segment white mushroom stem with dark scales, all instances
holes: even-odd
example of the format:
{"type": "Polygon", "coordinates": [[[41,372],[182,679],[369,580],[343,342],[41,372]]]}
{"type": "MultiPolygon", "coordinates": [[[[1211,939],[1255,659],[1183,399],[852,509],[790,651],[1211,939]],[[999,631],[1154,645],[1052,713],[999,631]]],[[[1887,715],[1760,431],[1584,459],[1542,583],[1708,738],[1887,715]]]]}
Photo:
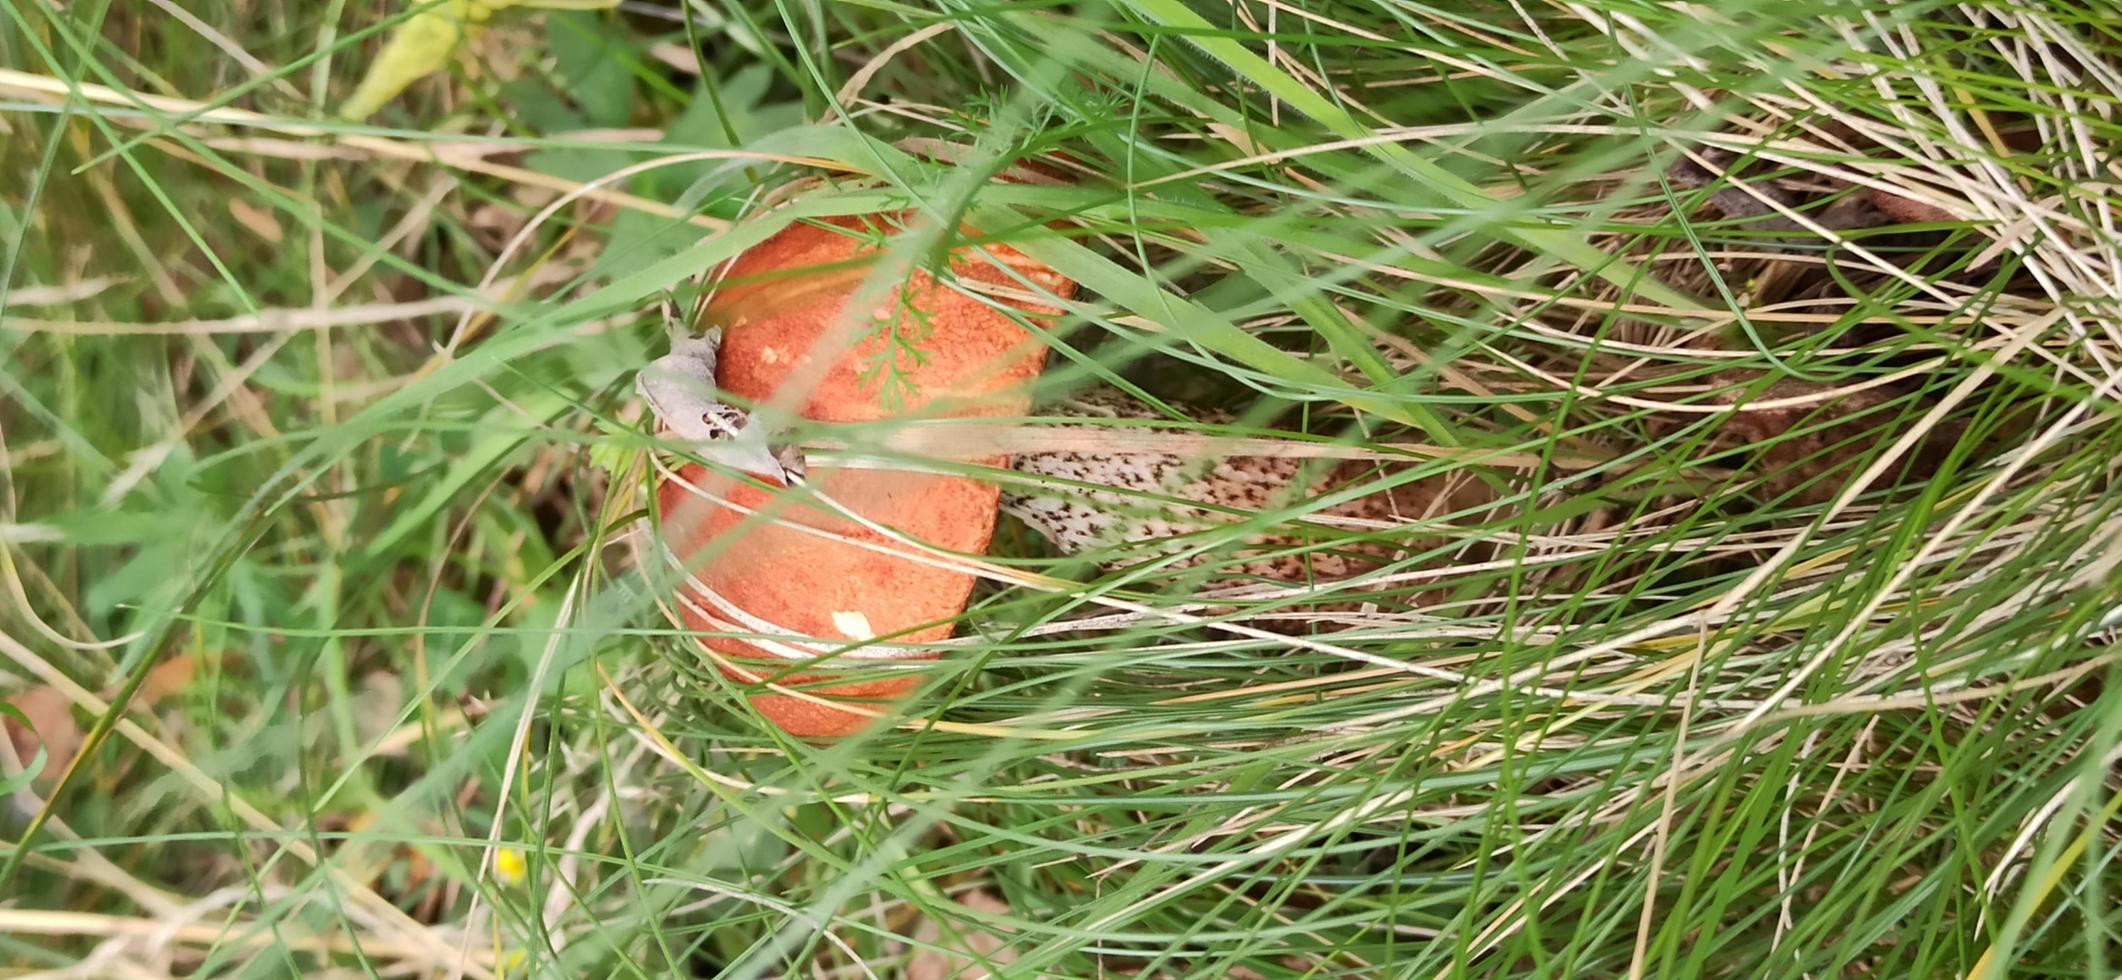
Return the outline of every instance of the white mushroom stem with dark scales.
{"type": "MultiPolygon", "coordinates": [[[[1369,480],[1380,473],[1380,463],[1256,455],[1190,457],[1155,451],[1027,453],[1014,458],[1013,469],[1027,476],[1057,481],[1042,490],[1006,486],[1001,506],[1065,554],[1119,554],[1105,565],[1113,567],[1171,555],[1202,545],[1198,533],[1303,503],[1369,480]]],[[[1426,550],[1432,543],[1399,536],[1389,545],[1373,542],[1328,548],[1299,528],[1282,525],[1246,537],[1236,560],[1222,547],[1172,560],[1167,567],[1182,568],[1214,561],[1239,574],[1290,582],[1340,578],[1362,573],[1406,550],[1426,550]]],[[[1308,513],[1308,519],[1324,522],[1335,518],[1379,529],[1434,520],[1475,508],[1491,498],[1487,487],[1468,473],[1456,472],[1374,490],[1308,513]]],[[[1043,411],[1064,417],[1154,420],[1164,417],[1141,402],[1112,389],[1096,389],[1043,411]]],[[[1207,424],[1230,424],[1227,413],[1189,408],[1189,416],[1207,424]]],[[[1341,529],[1334,536],[1362,535],[1364,531],[1341,529]]]]}

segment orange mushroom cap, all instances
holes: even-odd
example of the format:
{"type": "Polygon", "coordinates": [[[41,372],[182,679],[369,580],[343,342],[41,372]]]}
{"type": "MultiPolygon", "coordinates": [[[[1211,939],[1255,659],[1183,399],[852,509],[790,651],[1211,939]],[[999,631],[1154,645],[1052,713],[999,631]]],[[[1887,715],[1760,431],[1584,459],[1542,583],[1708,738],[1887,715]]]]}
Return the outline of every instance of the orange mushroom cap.
{"type": "MultiPolygon", "coordinates": [[[[832,642],[887,638],[894,644],[929,644],[949,638],[975,584],[973,573],[864,525],[865,521],[943,551],[976,554],[988,547],[997,515],[999,487],[970,477],[865,468],[810,467],[807,488],[762,490],[690,464],[657,488],[665,543],[694,572],[678,606],[689,629],[720,633],[787,632],[787,643],[705,636],[701,643],[725,658],[724,674],[740,682],[807,686],[864,661],[835,663],[826,669],[785,672],[792,658],[832,642]],[[861,523],[834,512],[813,493],[861,515],[861,523]]],[[[1011,316],[918,270],[873,310],[848,310],[882,250],[876,246],[919,218],[896,214],[792,225],[731,262],[703,315],[723,329],[716,386],[751,403],[774,401],[786,384],[815,382],[801,397],[799,415],[819,422],[869,422],[902,415],[965,417],[1024,415],[1047,349],[1011,316]],[[899,363],[907,386],[903,402],[888,408],[866,366],[889,351],[893,331],[914,338],[922,358],[899,363]],[[875,317],[878,329],[847,331],[875,317]]],[[[839,737],[862,730],[920,684],[915,672],[752,696],[759,713],[792,735],[805,738],[839,737]]],[[[953,251],[949,271],[962,283],[1023,290],[1017,276],[1065,299],[1075,284],[1009,247],[993,244],[953,251]]],[[[1027,308],[1036,321],[1058,315],[1053,308],[1027,308]]],[[[932,659],[936,653],[917,651],[898,659],[932,659]]]]}

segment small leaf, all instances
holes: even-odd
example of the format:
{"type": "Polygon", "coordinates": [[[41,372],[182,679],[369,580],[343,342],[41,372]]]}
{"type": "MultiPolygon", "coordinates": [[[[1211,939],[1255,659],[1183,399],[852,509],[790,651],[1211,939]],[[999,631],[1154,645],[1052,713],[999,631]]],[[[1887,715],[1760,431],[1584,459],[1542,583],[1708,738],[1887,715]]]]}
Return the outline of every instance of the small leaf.
{"type": "MultiPolygon", "coordinates": [[[[0,777],[0,796],[8,795],[31,784],[42,772],[48,759],[48,752],[40,739],[36,742],[37,750],[33,758],[24,762],[24,771],[12,776],[0,777]]],[[[12,703],[0,702],[0,737],[5,737],[10,720],[33,739],[38,737],[25,713],[12,703]]],[[[22,740],[17,745],[31,744],[29,740],[22,740]]]]}
{"type": "Polygon", "coordinates": [[[532,132],[551,134],[589,128],[588,120],[565,100],[553,98],[549,82],[543,77],[532,76],[513,79],[502,83],[497,90],[497,103],[509,107],[514,121],[532,132]]]}
{"type": "Polygon", "coordinates": [[[605,149],[561,149],[537,151],[526,157],[525,166],[531,170],[579,183],[586,183],[603,178],[633,162],[624,151],[605,149]]]}
{"type": "Polygon", "coordinates": [[[606,434],[615,438],[593,441],[588,445],[587,460],[591,466],[606,473],[613,479],[622,479],[635,465],[642,453],[638,446],[628,445],[623,439],[636,434],[600,422],[597,427],[606,434]]]}
{"type": "Polygon", "coordinates": [[[628,211],[621,213],[614,219],[607,247],[592,266],[591,276],[615,276],[680,253],[697,244],[705,236],[703,229],[680,220],[628,211]]]}
{"type": "Polygon", "coordinates": [[[605,19],[592,14],[576,12],[553,17],[548,24],[547,39],[559,75],[567,82],[567,94],[593,126],[618,127],[628,123],[634,94],[634,78],[627,65],[627,38],[617,33],[605,19]]]}

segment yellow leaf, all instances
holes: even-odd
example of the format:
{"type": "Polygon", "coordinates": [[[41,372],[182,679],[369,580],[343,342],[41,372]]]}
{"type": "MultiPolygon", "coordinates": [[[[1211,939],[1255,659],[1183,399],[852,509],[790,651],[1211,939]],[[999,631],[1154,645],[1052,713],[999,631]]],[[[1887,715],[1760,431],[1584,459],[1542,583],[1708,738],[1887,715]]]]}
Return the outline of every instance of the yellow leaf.
{"type": "Polygon", "coordinates": [[[425,5],[394,32],[352,95],[341,105],[340,116],[354,122],[366,119],[416,81],[444,67],[458,44],[477,34],[497,11],[517,6],[563,10],[590,10],[614,7],[619,0],[415,0],[425,5]]]}
{"type": "Polygon", "coordinates": [[[404,22],[390,38],[355,90],[342,106],[339,114],[353,122],[367,118],[416,81],[444,67],[459,42],[475,33],[497,8],[510,0],[437,0],[404,22]]]}

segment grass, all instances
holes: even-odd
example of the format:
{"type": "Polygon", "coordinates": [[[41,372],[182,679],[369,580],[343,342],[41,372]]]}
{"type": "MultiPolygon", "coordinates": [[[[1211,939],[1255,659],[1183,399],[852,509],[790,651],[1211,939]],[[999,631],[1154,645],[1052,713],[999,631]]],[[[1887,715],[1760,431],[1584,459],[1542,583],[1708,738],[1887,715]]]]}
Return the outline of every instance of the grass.
{"type": "MultiPolygon", "coordinates": [[[[0,21],[0,652],[12,743],[0,757],[0,965],[26,975],[1375,976],[2103,976],[2122,958],[2112,902],[2122,710],[2111,687],[2122,541],[2114,162],[2122,73],[2111,4],[1472,3],[809,4],[760,0],[501,13],[458,59],[357,125],[334,115],[408,7],[262,0],[191,13],[105,3],[9,5],[0,21]],[[1333,525],[1305,498],[1191,538],[1189,568],[1150,548],[1068,559],[1005,524],[983,585],[906,722],[833,745],[780,736],[665,618],[627,551],[648,459],[630,374],[661,349],[655,301],[797,215],[760,202],[800,174],[835,180],[802,217],[893,208],[961,216],[1081,283],[1054,337],[1051,388],[1114,381],[1165,403],[1215,402],[1265,451],[1298,451],[1294,422],[1344,450],[1423,446],[1419,468],[1374,474],[1351,494],[1447,470],[1481,474],[1498,502],[1418,529],[1436,542],[1358,580],[1262,591],[1233,557],[1246,532],[1310,526],[1310,550],[1416,540],[1408,529],[1333,525]],[[1001,185],[894,148],[906,139],[947,141],[988,166],[1064,153],[1082,179],[1068,187],[1001,185]],[[1858,198],[1938,206],[1915,223],[1822,224],[1858,198]],[[1261,629],[1276,615],[1334,617],[1309,634],[1261,629]],[[1740,176],[1688,187],[1684,162],[1740,176]]],[[[1231,435],[1180,415],[1177,435],[1231,435]]]]}

